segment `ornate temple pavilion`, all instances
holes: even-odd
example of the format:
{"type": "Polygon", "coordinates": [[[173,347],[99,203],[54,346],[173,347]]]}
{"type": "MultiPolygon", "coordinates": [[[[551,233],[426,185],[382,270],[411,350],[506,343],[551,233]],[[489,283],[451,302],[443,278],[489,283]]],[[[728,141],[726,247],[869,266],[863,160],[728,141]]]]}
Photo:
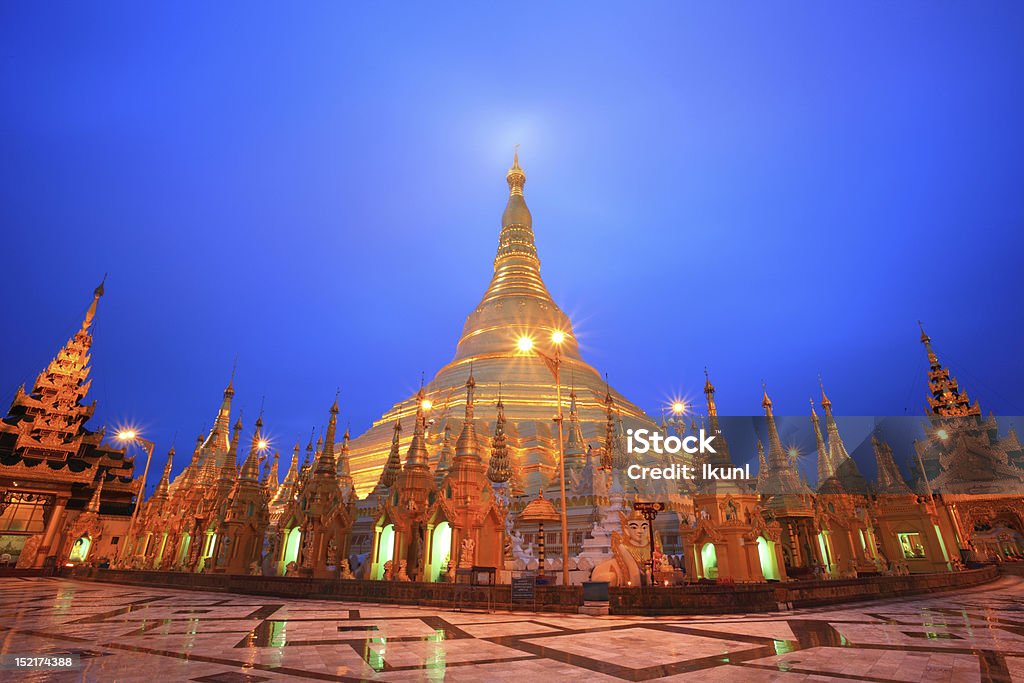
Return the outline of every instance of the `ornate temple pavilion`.
{"type": "Polygon", "coordinates": [[[123,451],[103,444],[106,430],[91,431],[85,426],[95,411],[96,403],[84,404],[91,383],[89,363],[93,324],[105,285],[99,284],[80,327],[37,378],[29,393],[19,386],[7,416],[0,423],[0,558],[0,564],[16,563],[18,567],[34,568],[67,556],[74,550],[84,556],[91,548],[95,557],[113,553],[113,546],[126,529],[133,499],[141,482],[132,480],[134,463],[123,451]]]}

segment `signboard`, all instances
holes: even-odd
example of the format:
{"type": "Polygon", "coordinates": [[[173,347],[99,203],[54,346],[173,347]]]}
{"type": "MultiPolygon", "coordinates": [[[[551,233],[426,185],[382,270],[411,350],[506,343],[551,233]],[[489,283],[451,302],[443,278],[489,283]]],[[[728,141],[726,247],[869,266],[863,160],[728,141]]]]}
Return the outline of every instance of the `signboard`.
{"type": "Polygon", "coordinates": [[[511,602],[516,603],[528,602],[532,604],[535,600],[535,578],[531,576],[512,578],[511,583],[511,602]]]}
{"type": "Polygon", "coordinates": [[[665,502],[633,502],[633,509],[637,511],[648,512],[653,512],[655,513],[664,511],[666,508],[665,502]]]}

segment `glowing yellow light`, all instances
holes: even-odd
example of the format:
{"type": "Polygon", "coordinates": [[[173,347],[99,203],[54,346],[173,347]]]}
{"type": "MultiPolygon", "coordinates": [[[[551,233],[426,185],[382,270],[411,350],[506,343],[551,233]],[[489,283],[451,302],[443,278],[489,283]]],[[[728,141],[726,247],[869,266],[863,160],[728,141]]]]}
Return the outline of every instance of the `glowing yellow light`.
{"type": "Polygon", "coordinates": [[[799,453],[797,449],[795,447],[791,447],[788,452],[789,456],[794,459],[798,457],[799,453]]]}
{"type": "Polygon", "coordinates": [[[269,447],[269,442],[264,439],[260,439],[257,444],[257,448],[260,450],[264,450],[269,447]]]}
{"type": "Polygon", "coordinates": [[[552,334],[551,339],[552,343],[557,345],[562,344],[565,340],[566,336],[564,332],[560,331],[556,331],[552,334]]]}
{"type": "Polygon", "coordinates": [[[675,401],[671,407],[672,412],[676,415],[680,415],[685,413],[686,407],[685,403],[682,401],[675,401]]]}
{"type": "Polygon", "coordinates": [[[525,336],[518,338],[517,345],[518,351],[524,352],[528,352],[532,350],[534,345],[532,338],[525,336]]]}
{"type": "Polygon", "coordinates": [[[936,432],[936,436],[943,441],[948,440],[949,435],[945,429],[940,429],[936,432]]]}
{"type": "Polygon", "coordinates": [[[428,399],[424,399],[421,403],[421,406],[424,411],[429,411],[432,407],[432,401],[428,399]]]}
{"type": "Polygon", "coordinates": [[[130,441],[134,440],[137,436],[137,432],[132,429],[121,429],[117,435],[117,439],[121,441],[130,441]]]}

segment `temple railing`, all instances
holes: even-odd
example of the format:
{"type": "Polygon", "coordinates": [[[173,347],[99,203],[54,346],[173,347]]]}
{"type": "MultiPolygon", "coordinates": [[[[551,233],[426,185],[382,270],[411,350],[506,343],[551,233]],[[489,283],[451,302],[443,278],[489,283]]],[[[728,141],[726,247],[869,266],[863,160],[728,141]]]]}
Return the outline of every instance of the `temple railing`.
{"type": "MultiPolygon", "coordinates": [[[[301,599],[323,599],[349,602],[415,605],[452,609],[460,608],[501,610],[524,609],[541,612],[575,613],[583,603],[583,586],[536,585],[533,602],[512,604],[512,587],[507,584],[480,586],[464,584],[324,579],[301,577],[273,577],[81,568],[61,573],[72,578],[144,586],[239,593],[301,599]]],[[[993,580],[999,573],[995,566],[968,571],[900,576],[877,576],[855,579],[734,584],[700,584],[609,589],[609,606],[612,614],[652,615],[774,612],[809,606],[868,600],[875,600],[977,586],[993,580]]]]}

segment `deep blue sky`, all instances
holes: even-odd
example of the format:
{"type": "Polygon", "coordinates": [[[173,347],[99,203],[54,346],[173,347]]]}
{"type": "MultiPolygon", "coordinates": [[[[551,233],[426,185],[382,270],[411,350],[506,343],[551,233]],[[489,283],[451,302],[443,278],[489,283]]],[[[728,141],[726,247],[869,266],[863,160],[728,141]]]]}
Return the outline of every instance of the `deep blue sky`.
{"type": "Polygon", "coordinates": [[[110,272],[96,333],[93,395],[100,403],[92,427],[136,419],[164,453],[176,431],[181,469],[199,428],[209,427],[237,353],[237,403],[252,421],[265,395],[267,427],[284,447],[324,422],[336,387],[341,387],[342,418],[357,432],[451,358],[463,322],[490,278],[513,143],[519,142],[544,275],[554,297],[574,317],[587,359],[610,375],[615,386],[653,413],[677,390],[698,398],[705,364],[711,367],[723,413],[759,413],[763,378],[780,413],[804,414],[822,371],[838,413],[884,415],[921,414],[927,368],[915,321],[923,318],[941,356],[986,410],[1024,415],[1021,305],[1024,204],[1024,6],[1020,2],[739,4],[724,10],[671,3],[636,12],[592,3],[500,4],[471,14],[449,5],[357,7],[345,4],[180,3],[161,8],[142,3],[8,3],[0,6],[0,203],[5,281],[0,388],[6,396],[35,376],[79,322],[98,278],[110,272]]]}

